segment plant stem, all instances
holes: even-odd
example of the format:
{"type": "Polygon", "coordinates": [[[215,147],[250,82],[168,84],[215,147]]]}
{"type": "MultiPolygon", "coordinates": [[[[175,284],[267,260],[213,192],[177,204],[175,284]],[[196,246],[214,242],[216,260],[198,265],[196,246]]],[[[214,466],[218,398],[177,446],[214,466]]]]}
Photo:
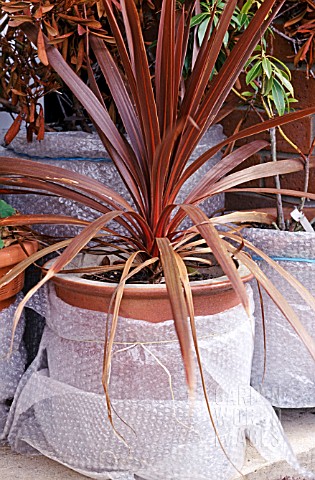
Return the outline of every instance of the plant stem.
{"type": "MultiPolygon", "coordinates": [[[[310,166],[309,161],[315,147],[315,136],[314,136],[308,155],[303,157],[305,162],[305,172],[304,183],[304,187],[303,191],[306,193],[308,192],[310,176],[310,166]]],[[[304,198],[301,198],[301,202],[299,208],[301,211],[304,207],[306,199],[306,197],[302,197],[304,198]]]]}
{"type": "Polygon", "coordinates": [[[305,161],[306,159],[306,157],[299,147],[288,137],[280,126],[279,125],[278,130],[279,132],[283,138],[296,152],[302,156],[305,161]]]}
{"type": "MultiPolygon", "coordinates": [[[[285,230],[285,225],[283,209],[282,198],[280,193],[276,195],[277,205],[277,211],[278,223],[280,230],[285,230]]],[[[272,161],[276,162],[277,160],[276,129],[275,127],[274,127],[270,129],[271,151],[272,161]]],[[[273,178],[275,178],[275,184],[277,189],[281,189],[280,179],[279,175],[277,175],[273,178]]]]}

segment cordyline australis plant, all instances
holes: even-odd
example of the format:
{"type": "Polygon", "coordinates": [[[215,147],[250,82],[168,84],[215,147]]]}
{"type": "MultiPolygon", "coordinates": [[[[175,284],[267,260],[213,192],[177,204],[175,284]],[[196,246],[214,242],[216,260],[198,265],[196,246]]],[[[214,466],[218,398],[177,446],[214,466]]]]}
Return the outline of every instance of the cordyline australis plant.
{"type": "MultiPolygon", "coordinates": [[[[218,73],[209,80],[236,5],[236,0],[227,1],[215,30],[210,23],[190,74],[184,84],[182,75],[194,2],[167,0],[162,1],[153,79],[151,73],[137,9],[133,0],[104,0],[102,4],[117,50],[113,56],[102,38],[94,34],[86,26],[85,41],[89,52],[94,55],[112,94],[129,139],[121,135],[109,115],[97,86],[90,60],[86,58],[89,86],[85,85],[35,24],[23,20],[19,11],[20,28],[37,45],[40,59],[45,59],[74,93],[89,114],[132,199],[131,204],[113,190],[92,179],[73,172],[25,160],[4,158],[0,160],[1,183],[12,188],[17,185],[33,192],[52,194],[78,201],[99,212],[101,217],[90,223],[72,217],[43,215],[18,217],[18,222],[27,224],[50,223],[78,224],[84,227],[76,237],[49,246],[14,268],[0,284],[6,283],[33,261],[50,252],[66,247],[38,285],[27,295],[16,312],[15,325],[25,304],[33,293],[67,265],[90,242],[112,246],[126,258],[115,268],[122,270],[122,276],[114,295],[110,330],[106,337],[103,382],[111,419],[111,406],[108,394],[109,366],[120,304],[126,281],[141,270],[149,270],[154,278],[161,274],[165,280],[190,390],[194,385],[191,339],[194,344],[201,373],[202,369],[198,352],[192,293],[185,261],[187,257],[199,258],[201,253],[212,252],[230,280],[247,312],[249,307],[245,288],[239,276],[233,257],[247,266],[279,307],[315,358],[315,349],[311,339],[294,312],[276,288],[242,249],[244,243],[257,253],[257,249],[241,239],[235,223],[256,221],[263,222],[274,221],[268,214],[248,213],[234,213],[209,219],[198,205],[205,199],[253,179],[304,170],[302,159],[292,159],[255,166],[236,173],[230,172],[251,155],[268,145],[265,141],[254,141],[229,154],[206,174],[192,190],[181,205],[176,205],[176,198],[183,184],[211,157],[229,143],[315,112],[315,107],[270,120],[237,133],[209,150],[188,166],[190,156],[203,134],[221,115],[224,102],[256,45],[283,2],[274,0],[264,0],[218,73]],[[109,223],[114,220],[125,228],[126,234],[118,235],[109,223]],[[195,225],[183,231],[180,225],[186,215],[195,225]],[[216,227],[223,224],[230,226],[224,233],[216,227]],[[196,241],[196,233],[203,239],[196,241]]],[[[299,282],[291,277],[277,264],[260,252],[265,259],[298,290],[305,301],[315,309],[315,300],[299,282]]],[[[38,2],[29,2],[28,17],[38,6],[38,2]]],[[[298,196],[306,194],[283,189],[282,193],[298,196]]],[[[2,220],[0,225],[12,224],[13,220],[2,220]]],[[[113,267],[105,265],[97,269],[105,271],[113,267]]],[[[277,193],[276,189],[260,189],[272,193],[277,193]]],[[[81,2],[71,2],[71,8],[81,2]]],[[[20,2],[10,2],[11,7],[20,2]]]]}

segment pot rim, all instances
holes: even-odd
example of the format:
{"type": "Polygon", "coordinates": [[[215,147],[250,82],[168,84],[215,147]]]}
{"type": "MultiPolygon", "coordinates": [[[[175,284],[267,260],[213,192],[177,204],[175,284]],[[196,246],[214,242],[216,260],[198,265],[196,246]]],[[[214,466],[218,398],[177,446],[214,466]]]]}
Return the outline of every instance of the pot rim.
{"type": "MultiPolygon", "coordinates": [[[[19,243],[15,243],[7,247],[2,248],[0,251],[1,263],[1,267],[9,266],[10,265],[14,265],[18,263],[22,260],[26,258],[25,253],[19,243]]],[[[39,245],[37,240],[26,240],[22,242],[26,250],[30,255],[38,250],[38,245],[39,245]]]]}
{"type": "MultiPolygon", "coordinates": [[[[92,286],[105,289],[113,290],[117,288],[117,283],[104,282],[84,279],[80,276],[82,274],[74,274],[58,273],[51,279],[57,283],[71,283],[83,285],[90,287],[92,286]]],[[[220,289],[224,288],[227,289],[232,288],[231,282],[226,275],[224,275],[219,277],[211,279],[194,281],[190,282],[190,286],[194,288],[206,288],[210,286],[214,289],[220,289]]],[[[141,290],[148,290],[153,293],[154,291],[161,292],[166,289],[166,283],[154,284],[139,284],[133,283],[131,284],[126,284],[124,288],[128,293],[137,292],[141,290]]],[[[243,283],[247,282],[254,277],[247,267],[240,262],[239,263],[239,272],[243,283]]],[[[45,263],[43,267],[45,269],[49,268],[53,263],[55,259],[52,259],[45,263]]]]}

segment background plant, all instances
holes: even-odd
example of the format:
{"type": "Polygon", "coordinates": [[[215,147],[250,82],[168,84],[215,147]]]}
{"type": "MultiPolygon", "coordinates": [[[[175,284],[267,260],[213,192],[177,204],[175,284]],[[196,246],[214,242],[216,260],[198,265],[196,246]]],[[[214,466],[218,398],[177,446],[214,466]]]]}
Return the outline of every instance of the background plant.
{"type": "MultiPolygon", "coordinates": [[[[0,16],[0,47],[3,53],[0,60],[1,71],[0,76],[0,110],[9,112],[15,120],[5,139],[5,143],[10,143],[18,132],[23,121],[27,124],[27,140],[31,142],[34,132],[39,140],[43,140],[44,122],[42,106],[39,100],[49,93],[60,92],[53,100],[55,111],[57,102],[63,117],[61,127],[68,129],[75,129],[77,124],[84,131],[91,131],[88,116],[76,98],[59,77],[52,70],[49,66],[44,52],[41,48],[42,41],[40,32],[38,50],[22,31],[15,28],[25,21],[41,27],[40,31],[46,35],[50,43],[58,48],[63,57],[83,81],[87,82],[87,46],[84,35],[91,33],[104,39],[109,46],[115,44],[109,32],[105,12],[101,1],[87,1],[76,2],[62,1],[58,2],[40,1],[34,3],[30,1],[12,2],[3,0],[0,16]],[[15,14],[14,19],[9,19],[9,14],[15,14]]],[[[135,1],[145,38],[148,45],[156,39],[158,22],[157,13],[161,6],[161,0],[135,1]]],[[[118,123],[117,111],[106,84],[101,80],[99,85],[105,102],[113,119],[118,123]]],[[[101,72],[94,58],[92,67],[97,78],[101,77],[101,72]]]]}
{"type": "Polygon", "coordinates": [[[287,36],[286,38],[291,41],[294,53],[293,58],[295,67],[296,66],[301,63],[306,63],[306,75],[314,77],[313,67],[314,63],[314,53],[315,43],[314,39],[315,33],[315,3],[311,0],[302,1],[301,0],[297,2],[287,2],[283,11],[282,18],[285,20],[284,25],[284,31],[287,36]]]}

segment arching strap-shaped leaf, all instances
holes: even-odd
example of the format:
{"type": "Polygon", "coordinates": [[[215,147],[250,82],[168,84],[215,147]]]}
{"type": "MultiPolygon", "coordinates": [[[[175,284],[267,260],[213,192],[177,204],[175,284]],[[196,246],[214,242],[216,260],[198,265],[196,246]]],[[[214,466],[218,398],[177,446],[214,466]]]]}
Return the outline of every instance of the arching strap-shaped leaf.
{"type": "Polygon", "coordinates": [[[307,289],[292,275],[279,264],[271,258],[260,249],[246,239],[241,239],[232,234],[227,234],[227,236],[237,242],[242,244],[264,260],[282,277],[296,290],[301,297],[312,309],[315,313],[315,299],[307,289]]]}
{"type": "Polygon", "coordinates": [[[268,120],[242,130],[229,137],[213,147],[209,149],[190,165],[186,169],[181,176],[179,181],[173,186],[172,190],[173,194],[170,198],[170,203],[176,197],[180,189],[187,179],[191,177],[203,164],[226,146],[238,140],[252,136],[263,132],[271,128],[284,125],[293,122],[297,121],[307,116],[315,114],[315,107],[313,106],[281,116],[283,117],[278,117],[268,120]]]}
{"type": "Polygon", "coordinates": [[[28,267],[38,260],[49,254],[60,250],[68,246],[72,239],[68,239],[63,241],[62,241],[49,246],[38,251],[23,260],[16,265],[4,276],[0,280],[0,287],[4,286],[13,280],[28,267]]]}
{"type": "Polygon", "coordinates": [[[238,211],[229,213],[215,217],[210,218],[209,222],[215,225],[221,225],[233,223],[257,223],[268,224],[270,225],[275,222],[277,218],[276,214],[262,212],[260,211],[238,211]]]}
{"type": "Polygon", "coordinates": [[[112,353],[113,346],[117,328],[118,318],[119,311],[126,281],[126,278],[135,259],[141,252],[134,252],[126,261],[123,269],[121,281],[119,283],[112,297],[107,315],[107,322],[105,336],[102,382],[106,399],[107,407],[107,412],[111,425],[115,428],[113,423],[111,402],[108,387],[110,370],[112,353]],[[111,325],[109,331],[109,322],[111,318],[111,325]],[[112,310],[112,306],[114,306],[113,313],[111,314],[112,310]]]}
{"type": "Polygon", "coordinates": [[[237,472],[241,474],[230,458],[223,444],[218,431],[211,409],[210,401],[208,397],[206,383],[203,371],[202,362],[199,349],[198,343],[198,339],[195,321],[194,312],[193,298],[186,266],[178,253],[175,253],[175,257],[178,267],[182,284],[183,284],[190,320],[191,331],[198,365],[204,395],[211,424],[214,430],[216,437],[221,448],[224,454],[228,460],[230,462],[237,472]]]}
{"type": "Polygon", "coordinates": [[[112,189],[92,178],[82,174],[59,167],[45,164],[45,169],[40,163],[25,159],[18,158],[0,157],[0,175],[19,176],[23,176],[37,179],[49,182],[58,183],[64,186],[75,190],[84,191],[114,207],[122,207],[128,210],[132,210],[130,204],[120,195],[112,189]]]}
{"type": "MultiPolygon", "coordinates": [[[[173,0],[163,0],[162,5],[161,14],[158,35],[156,55],[155,81],[156,89],[156,102],[162,139],[166,132],[173,128],[174,116],[174,111],[176,111],[178,89],[174,93],[175,69],[175,64],[181,63],[181,53],[175,47],[175,9],[173,0]],[[176,59],[174,55],[180,53],[180,57],[176,59]]],[[[183,29],[179,33],[184,34],[183,29]]]]}
{"type": "Polygon", "coordinates": [[[144,161],[146,154],[141,129],[133,102],[129,95],[121,74],[104,41],[101,39],[92,35],[90,41],[93,50],[99,65],[109,87],[114,101],[117,107],[134,150],[136,153],[136,158],[144,170],[148,167],[144,161]]]}
{"type": "Polygon", "coordinates": [[[89,242],[105,225],[116,217],[121,215],[125,212],[116,210],[116,211],[110,212],[102,216],[93,222],[88,226],[74,238],[70,240],[66,248],[56,260],[52,266],[48,270],[46,274],[25,296],[18,306],[15,313],[13,321],[13,330],[11,346],[12,349],[14,334],[18,323],[25,305],[32,296],[46,283],[57,273],[61,271],[89,242]]]}
{"type": "MultiPolygon", "coordinates": [[[[170,179],[170,183],[169,192],[174,184],[178,182],[183,173],[186,164],[193,150],[207,129],[212,125],[222,106],[224,101],[230,92],[252,52],[283,2],[275,0],[265,0],[257,11],[250,23],[229,55],[218,73],[213,79],[203,98],[192,117],[194,121],[187,125],[187,129],[181,140],[178,152],[180,160],[170,179]],[[196,127],[200,132],[196,136],[196,127]]],[[[225,32],[226,25],[221,24],[225,32]]],[[[174,198],[169,201],[172,203],[174,198]]]]}
{"type": "MultiPolygon", "coordinates": [[[[244,252],[238,251],[235,255],[252,273],[260,284],[264,289],[286,318],[298,335],[314,359],[315,361],[315,345],[314,341],[305,328],[292,308],[280,292],[250,257],[246,254],[244,252]]],[[[234,247],[228,244],[227,247],[232,251],[234,247]]]]}
{"type": "MultiPolygon", "coordinates": [[[[141,198],[139,195],[137,184],[131,174],[131,170],[127,166],[130,160],[130,149],[127,147],[116,126],[110,117],[109,114],[97,97],[92,91],[78,76],[71,68],[63,58],[61,54],[56,47],[49,45],[48,39],[44,36],[46,47],[46,51],[49,63],[82,104],[91,118],[106,137],[106,146],[127,188],[136,199],[141,203],[141,198]]],[[[21,28],[28,38],[36,44],[36,28],[32,25],[25,23],[21,28]]]]}
{"type": "Polygon", "coordinates": [[[304,169],[304,165],[301,159],[293,159],[283,160],[276,162],[267,162],[263,164],[255,165],[229,175],[208,188],[208,190],[206,187],[199,197],[195,197],[192,201],[197,202],[212,195],[225,191],[243,183],[262,178],[272,177],[278,174],[286,174],[305,170],[304,169]]]}
{"type": "MultiPolygon", "coordinates": [[[[199,197],[203,198],[204,193],[208,191],[214,183],[220,180],[232,170],[243,162],[252,155],[269,145],[268,142],[262,140],[258,140],[252,142],[237,149],[228,155],[214,166],[210,168],[197,185],[194,186],[184,202],[187,203],[194,203],[195,199],[199,197]]],[[[173,229],[178,227],[184,217],[183,211],[178,211],[170,223],[173,229]]]]}
{"type": "Polygon", "coordinates": [[[146,51],[145,47],[138,13],[134,2],[127,0],[121,0],[121,4],[126,34],[127,43],[129,48],[132,68],[136,84],[138,95],[139,113],[142,119],[148,154],[149,169],[153,158],[156,147],[160,141],[160,130],[153,90],[151,82],[151,78],[146,51]]]}
{"type": "Polygon", "coordinates": [[[0,221],[0,227],[11,226],[18,226],[39,224],[72,225],[85,226],[90,224],[90,221],[82,220],[77,218],[64,215],[50,215],[40,214],[26,215],[20,214],[18,215],[12,215],[11,217],[1,218],[0,221]]]}
{"type": "Polygon", "coordinates": [[[315,194],[309,192],[297,191],[289,189],[264,188],[251,188],[246,187],[242,188],[232,188],[226,191],[231,192],[248,192],[266,194],[280,194],[295,197],[301,198],[303,197],[307,198],[311,200],[315,200],[315,194]]]}
{"type": "Polygon", "coordinates": [[[234,262],[232,259],[230,254],[215,227],[210,223],[206,214],[199,208],[195,206],[183,204],[179,206],[185,211],[192,221],[195,227],[205,240],[207,244],[211,249],[220,266],[231,282],[233,288],[237,294],[248,315],[250,315],[250,308],[249,301],[245,287],[239,275],[234,262]]]}
{"type": "Polygon", "coordinates": [[[221,160],[209,170],[192,190],[185,201],[189,204],[195,198],[202,195],[202,191],[208,188],[220,180],[251,156],[263,149],[269,146],[269,142],[262,140],[257,140],[236,149],[221,160]]]}
{"type": "Polygon", "coordinates": [[[175,253],[172,246],[167,238],[157,238],[156,242],[160,253],[165,281],[173,316],[175,328],[178,338],[185,368],[187,384],[191,393],[193,392],[195,384],[195,380],[192,355],[190,335],[190,331],[188,323],[188,314],[186,302],[175,253]]]}

